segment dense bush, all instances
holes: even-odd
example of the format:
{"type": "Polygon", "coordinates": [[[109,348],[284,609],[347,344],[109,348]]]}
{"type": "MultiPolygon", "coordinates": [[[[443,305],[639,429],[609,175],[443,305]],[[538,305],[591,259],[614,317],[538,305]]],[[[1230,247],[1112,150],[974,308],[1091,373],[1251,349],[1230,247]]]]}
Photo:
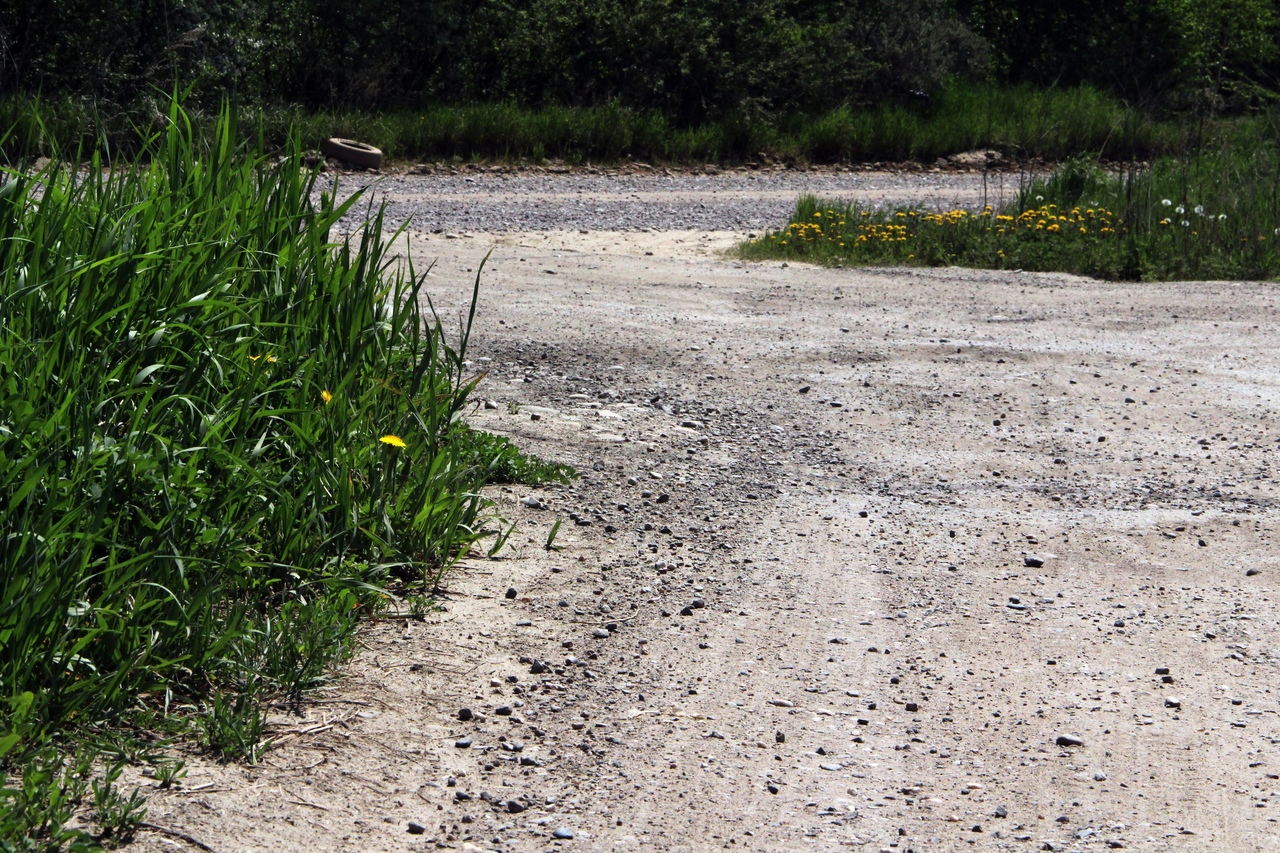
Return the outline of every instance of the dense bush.
{"type": "Polygon", "coordinates": [[[421,0],[398,3],[374,0],[123,0],[109,4],[70,0],[39,2],[0,1],[0,48],[4,48],[0,89],[89,96],[129,104],[154,87],[167,91],[175,80],[190,81],[208,98],[235,91],[246,101],[293,102],[312,107],[352,106],[379,108],[437,103],[513,102],[523,106],[620,104],[632,109],[656,110],[681,123],[730,114],[748,119],[763,112],[827,108],[937,88],[950,74],[967,71],[981,61],[984,49],[943,0],[633,0],[421,0]]]}
{"type": "Polygon", "coordinates": [[[1000,0],[955,0],[963,19],[992,46],[997,74],[1007,81],[1049,85],[1089,84],[1109,90],[1135,106],[1161,110],[1238,110],[1272,100],[1277,86],[1277,3],[1272,0],[1078,0],[1069,4],[1000,0]]]}

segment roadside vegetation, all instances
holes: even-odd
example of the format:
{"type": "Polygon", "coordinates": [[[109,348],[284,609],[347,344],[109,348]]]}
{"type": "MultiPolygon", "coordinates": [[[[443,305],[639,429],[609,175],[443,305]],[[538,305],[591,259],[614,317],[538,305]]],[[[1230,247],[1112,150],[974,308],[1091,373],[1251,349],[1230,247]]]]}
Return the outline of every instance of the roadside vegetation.
{"type": "Polygon", "coordinates": [[[238,143],[235,114],[225,108],[202,141],[176,104],[163,134],[148,141],[146,156],[128,167],[104,169],[96,156],[78,167],[55,161],[37,173],[5,171],[0,191],[0,850],[82,849],[126,837],[146,819],[143,798],[114,784],[126,762],[148,766],[161,786],[182,775],[164,747],[176,738],[227,760],[255,762],[272,743],[266,717],[270,704],[298,700],[349,656],[358,624],[388,609],[425,611],[441,579],[465,554],[503,548],[504,526],[480,488],[494,479],[567,480],[575,472],[528,457],[503,439],[469,429],[459,419],[482,376],[466,360],[476,301],[457,329],[424,307],[423,276],[390,258],[380,210],[370,209],[349,235],[339,220],[362,211],[359,193],[339,204],[302,165],[297,146],[283,158],[238,143]]]}
{"type": "Polygon", "coordinates": [[[800,200],[789,225],[739,247],[743,257],[754,259],[795,259],[830,265],[918,265],[1070,272],[1103,278],[1152,281],[1198,279],[1275,279],[1280,272],[1280,126],[1259,124],[1260,134],[1247,144],[1226,144],[1184,159],[1159,159],[1153,165],[1108,172],[1089,159],[1071,159],[1046,178],[1027,178],[1011,206],[966,210],[868,210],[850,204],[807,197],[800,200]]]}
{"type": "Polygon", "coordinates": [[[281,145],[294,134],[309,149],[332,135],[361,139],[402,163],[440,160],[706,163],[737,164],[762,158],[819,162],[932,161],[973,149],[995,149],[1013,160],[1091,155],[1118,162],[1184,154],[1188,127],[1198,130],[1275,106],[1280,86],[1280,8],[1275,0],[1084,0],[1065,5],[1015,0],[683,0],[425,0],[413,3],[353,0],[338,7],[321,0],[51,0],[39,4],[0,3],[0,130],[13,128],[4,155],[94,148],[106,156],[131,158],[164,124],[168,94],[179,84],[198,131],[207,136],[223,98],[237,101],[249,136],[281,145]]]}
{"type": "MultiPolygon", "coordinates": [[[[1059,161],[1086,151],[1113,161],[1143,160],[1184,151],[1189,139],[1184,121],[1155,119],[1090,86],[1068,89],[956,84],[925,103],[836,108],[818,115],[798,114],[745,121],[732,117],[682,127],[655,111],[638,111],[615,103],[597,107],[521,107],[513,105],[438,106],[385,112],[310,110],[300,107],[264,107],[246,113],[244,140],[261,138],[278,147],[293,139],[314,150],[329,136],[361,139],[380,148],[395,163],[480,161],[535,165],[551,160],[573,163],[613,164],[633,160],[654,163],[730,165],[761,161],[824,163],[932,161],[976,149],[992,149],[1012,161],[1036,159],[1059,161]]],[[[131,112],[106,112],[86,99],[12,96],[0,104],[0,126],[12,129],[3,153],[12,163],[22,154],[45,154],[53,150],[96,150],[109,157],[132,159],[166,120],[153,103],[131,112]]],[[[196,135],[208,138],[216,127],[217,113],[196,110],[190,113],[196,135]]],[[[1238,120],[1218,120],[1194,128],[1198,133],[1234,134],[1238,120]]]]}

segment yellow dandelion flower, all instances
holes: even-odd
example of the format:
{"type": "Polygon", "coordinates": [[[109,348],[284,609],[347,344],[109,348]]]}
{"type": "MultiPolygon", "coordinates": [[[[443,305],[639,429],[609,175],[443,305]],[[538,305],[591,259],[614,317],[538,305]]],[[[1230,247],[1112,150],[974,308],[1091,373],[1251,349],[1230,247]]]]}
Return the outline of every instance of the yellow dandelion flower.
{"type": "Polygon", "coordinates": [[[322,390],[320,395],[323,401],[326,405],[330,403],[333,399],[333,395],[330,391],[326,390],[322,390]]]}
{"type": "Polygon", "coordinates": [[[405,448],[407,445],[401,438],[393,434],[383,435],[379,440],[380,442],[397,448],[405,448]]]}

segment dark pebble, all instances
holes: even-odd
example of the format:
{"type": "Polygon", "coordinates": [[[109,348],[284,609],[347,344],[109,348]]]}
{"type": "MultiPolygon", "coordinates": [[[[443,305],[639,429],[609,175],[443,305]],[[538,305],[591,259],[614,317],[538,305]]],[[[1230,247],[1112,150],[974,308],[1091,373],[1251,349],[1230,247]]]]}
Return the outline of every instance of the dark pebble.
{"type": "Polygon", "coordinates": [[[505,598],[509,600],[516,598],[518,594],[517,590],[513,587],[509,587],[506,591],[505,598]]]}
{"type": "Polygon", "coordinates": [[[904,707],[907,712],[917,712],[919,708],[918,703],[914,702],[907,702],[904,707]]]}
{"type": "Polygon", "coordinates": [[[564,840],[571,840],[575,837],[573,830],[566,828],[557,828],[552,834],[553,838],[564,840]]]}
{"type": "Polygon", "coordinates": [[[527,807],[521,803],[515,800],[509,800],[506,804],[507,811],[512,814],[518,814],[526,810],[527,807]]]}
{"type": "Polygon", "coordinates": [[[691,607],[686,606],[680,610],[680,615],[685,616],[693,616],[693,611],[691,607]]]}
{"type": "Polygon", "coordinates": [[[426,833],[426,827],[423,825],[413,821],[409,821],[407,827],[408,834],[420,835],[426,833]]]}
{"type": "Polygon", "coordinates": [[[510,716],[513,712],[511,707],[503,705],[495,708],[494,713],[499,716],[510,716]]]}
{"type": "Polygon", "coordinates": [[[592,637],[596,639],[604,639],[610,637],[610,632],[604,628],[597,628],[592,631],[592,637]]]}
{"type": "Polygon", "coordinates": [[[470,708],[463,708],[458,711],[457,715],[459,720],[464,722],[473,719],[474,714],[470,708]]]}
{"type": "Polygon", "coordinates": [[[1058,746],[1065,747],[1076,747],[1083,746],[1083,740],[1079,737],[1068,735],[1061,735],[1056,738],[1055,742],[1058,746]]]}
{"type": "Polygon", "coordinates": [[[1008,814],[1008,809],[1003,805],[999,805],[994,811],[994,816],[1001,819],[1006,818],[1008,814]]]}
{"type": "Polygon", "coordinates": [[[1031,568],[1039,568],[1043,566],[1045,561],[1042,557],[1029,554],[1024,556],[1024,566],[1031,568]]]}
{"type": "Polygon", "coordinates": [[[465,736],[455,741],[455,747],[460,748],[469,748],[472,744],[472,738],[468,736],[465,736]]]}
{"type": "Polygon", "coordinates": [[[779,790],[778,786],[771,784],[766,785],[766,789],[769,793],[774,795],[778,794],[779,790]]]}
{"type": "Polygon", "coordinates": [[[530,668],[530,673],[535,675],[547,672],[548,666],[542,661],[535,660],[530,668]]]}
{"type": "Polygon", "coordinates": [[[786,738],[785,733],[781,731],[777,731],[775,734],[775,743],[781,744],[785,742],[786,738]]]}
{"type": "Polygon", "coordinates": [[[696,598],[691,601],[689,606],[694,609],[700,609],[705,608],[706,605],[704,600],[700,598],[696,598]]]}

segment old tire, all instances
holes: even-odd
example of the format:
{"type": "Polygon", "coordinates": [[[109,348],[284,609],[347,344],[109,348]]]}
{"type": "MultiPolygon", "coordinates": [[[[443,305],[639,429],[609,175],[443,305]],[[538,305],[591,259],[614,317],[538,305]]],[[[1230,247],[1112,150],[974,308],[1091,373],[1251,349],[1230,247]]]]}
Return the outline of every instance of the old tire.
{"type": "Polygon", "coordinates": [[[354,167],[368,169],[380,169],[383,161],[383,154],[381,150],[368,144],[353,140],[338,138],[329,138],[321,146],[324,154],[328,157],[342,161],[354,167]]]}

